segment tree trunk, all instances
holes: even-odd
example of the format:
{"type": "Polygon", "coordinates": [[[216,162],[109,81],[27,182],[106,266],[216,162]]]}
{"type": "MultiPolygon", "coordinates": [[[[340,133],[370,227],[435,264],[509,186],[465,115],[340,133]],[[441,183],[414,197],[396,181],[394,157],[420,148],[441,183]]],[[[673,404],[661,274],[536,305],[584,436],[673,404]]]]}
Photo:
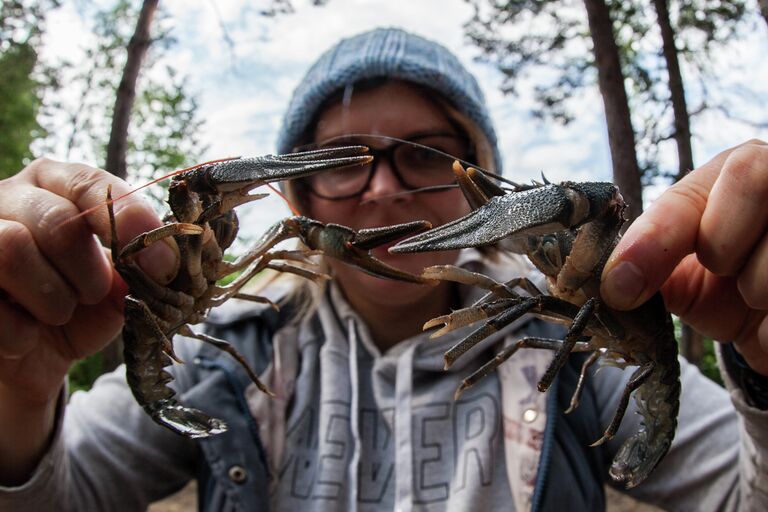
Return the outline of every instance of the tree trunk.
{"type": "Polygon", "coordinates": [[[612,162],[614,183],[619,186],[621,192],[628,204],[628,217],[630,222],[642,213],[642,189],[635,145],[635,136],[632,126],[627,94],[624,85],[624,77],[621,67],[619,53],[613,31],[609,9],[604,0],[584,0],[593,44],[593,49],[598,75],[598,82],[604,105],[612,162]]]}
{"type": "Polygon", "coordinates": [[[768,24],[768,0],[758,0],[758,2],[760,10],[762,16],[766,22],[767,26],[768,24]]]}
{"type": "Polygon", "coordinates": [[[159,0],[144,0],[135,31],[127,47],[128,56],[117,92],[112,121],[112,127],[108,144],[105,169],[111,173],[124,179],[127,175],[126,162],[126,155],[128,131],[130,116],[136,93],[136,85],[142,61],[151,42],[149,31],[152,19],[156,10],[159,0]]]}
{"type": "MultiPolygon", "coordinates": [[[[670,20],[667,0],[652,0],[656,11],[663,42],[663,52],[668,72],[668,82],[674,117],[674,136],[677,147],[679,165],[676,180],[680,180],[694,168],[691,142],[690,117],[687,108],[683,83],[675,41],[675,34],[670,20]]],[[[703,345],[704,337],[687,324],[683,324],[680,342],[680,352],[689,361],[697,366],[701,366],[704,350],[703,345]]]]}
{"type": "Polygon", "coordinates": [[[668,73],[668,82],[674,117],[674,136],[677,146],[679,166],[678,173],[676,180],[680,179],[694,167],[692,151],[690,125],[683,83],[675,41],[675,34],[670,21],[667,0],[654,0],[653,3],[656,10],[663,43],[663,54],[666,62],[668,73]]]}
{"type": "MultiPolygon", "coordinates": [[[[144,0],[135,30],[127,48],[128,55],[116,96],[109,142],[108,141],[105,169],[111,173],[124,179],[127,175],[126,154],[130,116],[136,94],[136,86],[143,59],[150,45],[150,28],[159,0],[144,0]]],[[[102,350],[102,365],[105,372],[113,370],[122,363],[122,338],[119,336],[102,350]]]]}

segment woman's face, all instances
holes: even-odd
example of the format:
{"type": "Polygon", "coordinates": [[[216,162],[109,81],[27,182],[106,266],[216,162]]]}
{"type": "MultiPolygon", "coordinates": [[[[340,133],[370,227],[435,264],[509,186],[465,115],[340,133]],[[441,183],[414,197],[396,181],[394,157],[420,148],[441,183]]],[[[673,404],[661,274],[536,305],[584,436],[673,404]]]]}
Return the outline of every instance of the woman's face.
{"type": "MultiPolygon", "coordinates": [[[[385,158],[378,160],[376,170],[369,185],[359,197],[337,201],[324,199],[309,193],[305,203],[308,209],[308,215],[324,223],[337,223],[356,229],[384,226],[416,220],[426,220],[437,226],[467,214],[469,209],[460,191],[456,188],[440,192],[391,195],[406,191],[393,173],[390,162],[385,158]]],[[[393,81],[353,95],[345,105],[335,104],[321,112],[315,132],[315,142],[347,134],[375,134],[407,139],[412,135],[428,132],[457,132],[438,105],[426,98],[420,90],[404,82],[393,81]]],[[[360,300],[379,307],[415,304],[437,292],[436,288],[376,278],[332,259],[331,264],[339,284],[353,304],[360,300]]],[[[374,256],[399,269],[418,274],[425,266],[455,263],[457,251],[413,254],[388,254],[387,249],[390,245],[372,250],[374,256]]],[[[391,141],[382,140],[376,147],[383,148],[392,145],[391,141]]]]}

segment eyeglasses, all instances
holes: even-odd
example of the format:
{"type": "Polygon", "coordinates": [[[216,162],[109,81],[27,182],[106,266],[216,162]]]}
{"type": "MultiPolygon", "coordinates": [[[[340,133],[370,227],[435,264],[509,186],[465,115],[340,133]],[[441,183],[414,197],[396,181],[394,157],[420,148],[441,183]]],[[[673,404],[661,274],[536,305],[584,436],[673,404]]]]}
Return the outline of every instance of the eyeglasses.
{"type": "Polygon", "coordinates": [[[390,137],[355,135],[336,137],[318,144],[311,145],[312,149],[351,145],[364,145],[370,147],[370,153],[375,159],[368,165],[323,172],[301,180],[311,193],[321,198],[329,200],[344,200],[359,196],[368,188],[380,161],[386,160],[399,183],[406,190],[426,189],[423,192],[438,192],[446,189],[441,187],[455,183],[452,165],[455,159],[466,160],[471,159],[469,142],[465,137],[449,132],[415,134],[406,140],[394,139],[390,137]],[[397,141],[383,148],[375,148],[375,144],[380,144],[382,139],[397,141]]]}

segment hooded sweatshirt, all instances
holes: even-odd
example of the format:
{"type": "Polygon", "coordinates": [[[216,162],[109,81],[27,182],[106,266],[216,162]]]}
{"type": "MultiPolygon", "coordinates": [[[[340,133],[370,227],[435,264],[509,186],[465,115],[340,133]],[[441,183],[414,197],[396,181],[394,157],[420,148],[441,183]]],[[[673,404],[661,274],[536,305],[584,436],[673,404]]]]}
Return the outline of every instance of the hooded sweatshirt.
{"type": "MultiPolygon", "coordinates": [[[[632,404],[615,438],[601,447],[589,447],[611,420],[630,373],[607,367],[588,379],[580,407],[573,414],[563,415],[581,367],[577,357],[564,367],[546,395],[534,389],[551,358],[550,351],[522,350],[456,401],[452,395],[460,380],[499,349],[525,334],[560,337],[563,330],[527,316],[471,350],[448,372],[442,371],[442,352],[462,335],[461,331],[435,341],[421,334],[381,354],[372,343],[364,324],[332,286],[315,313],[294,324],[269,321],[270,311],[236,306],[209,321],[210,332],[228,338],[260,372],[277,397],[270,400],[257,390],[228,355],[193,340],[180,341],[177,353],[187,364],[172,367],[180,401],[228,421],[229,432],[197,441],[175,435],[151,421],[130,395],[121,369],[100,379],[90,393],[77,393],[65,408],[63,400],[51,447],[28,482],[14,488],[0,487],[0,510],[143,510],[148,503],[176,491],[191,478],[198,478],[201,510],[555,510],[603,510],[603,486],[611,460],[620,445],[641,426],[632,404]]],[[[768,510],[767,413],[746,406],[741,391],[728,381],[741,422],[726,392],[682,361],[682,391],[678,430],[669,453],[647,480],[629,494],[671,510],[768,510]]],[[[516,258],[491,268],[474,256],[464,265],[497,277],[527,275],[526,264],[516,258]]],[[[472,291],[465,290],[467,304],[473,300],[472,291]]]]}

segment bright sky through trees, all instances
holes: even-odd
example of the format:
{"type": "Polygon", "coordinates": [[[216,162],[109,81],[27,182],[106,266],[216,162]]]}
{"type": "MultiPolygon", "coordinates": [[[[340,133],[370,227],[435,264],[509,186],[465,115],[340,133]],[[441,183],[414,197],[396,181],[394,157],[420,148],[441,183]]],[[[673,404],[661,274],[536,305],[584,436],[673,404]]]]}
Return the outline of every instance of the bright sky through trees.
{"type": "MultiPolygon", "coordinates": [[[[177,43],[166,55],[188,79],[190,90],[200,100],[200,112],[205,121],[201,138],[209,147],[205,159],[273,153],[277,131],[291,92],[311,63],[336,40],[379,26],[398,26],[438,41],[454,51],[477,76],[489,102],[500,139],[506,176],[524,182],[545,173],[549,180],[609,180],[611,173],[602,107],[596,88],[586,93],[578,103],[575,122],[566,127],[530,118],[531,88],[521,85],[519,97],[504,97],[499,91],[500,76],[491,66],[473,62],[479,51],[465,41],[462,25],[472,16],[471,7],[462,0],[421,0],[417,2],[390,0],[331,0],[323,7],[312,7],[309,1],[294,0],[296,12],[271,18],[260,16],[255,5],[267,6],[270,2],[164,0],[160,2],[177,43]]],[[[738,100],[739,114],[756,121],[768,119],[768,95],[764,87],[756,88],[755,84],[768,84],[768,68],[763,61],[768,49],[768,32],[764,24],[754,23],[752,32],[744,33],[741,41],[714,56],[720,79],[735,94],[749,88],[758,95],[738,100]]],[[[714,112],[693,119],[695,162],[702,163],[724,148],[752,137],[768,138],[768,130],[751,128],[726,119],[714,112]]],[[[63,57],[76,62],[89,35],[87,13],[79,14],[75,7],[82,3],[66,1],[49,26],[43,58],[52,63],[63,57]]],[[[289,212],[278,199],[269,198],[254,205],[245,224],[256,224],[255,233],[289,212]]],[[[667,168],[676,169],[674,148],[670,145],[661,157],[667,168]]],[[[75,158],[94,164],[91,154],[74,154],[75,158]]],[[[62,92],[62,101],[78,101],[62,92]]],[[[531,75],[525,79],[534,84],[537,76],[531,75]]],[[[656,195],[651,189],[646,198],[656,195]]]]}

